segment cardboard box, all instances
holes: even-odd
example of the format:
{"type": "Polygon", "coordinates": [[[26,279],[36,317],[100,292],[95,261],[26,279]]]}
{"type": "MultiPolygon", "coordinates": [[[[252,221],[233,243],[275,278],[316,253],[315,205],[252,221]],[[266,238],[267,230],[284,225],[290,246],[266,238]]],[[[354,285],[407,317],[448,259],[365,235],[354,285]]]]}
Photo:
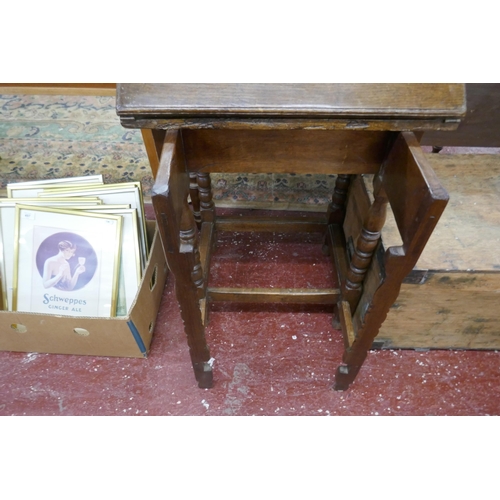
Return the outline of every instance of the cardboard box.
{"type": "Polygon", "coordinates": [[[136,297],[127,317],[100,318],[61,316],[4,311],[0,311],[0,351],[11,351],[125,357],[147,357],[168,271],[158,231],[155,222],[147,221],[148,238],[150,242],[150,256],[136,297]]]}
{"type": "MultiPolygon", "coordinates": [[[[402,285],[398,298],[390,310],[374,343],[374,348],[447,349],[500,349],[500,155],[450,155],[434,154],[427,157],[441,182],[448,191],[450,200],[435,230],[415,267],[402,285]]],[[[385,247],[397,245],[399,238],[394,220],[389,216],[381,236],[385,247]]]]}

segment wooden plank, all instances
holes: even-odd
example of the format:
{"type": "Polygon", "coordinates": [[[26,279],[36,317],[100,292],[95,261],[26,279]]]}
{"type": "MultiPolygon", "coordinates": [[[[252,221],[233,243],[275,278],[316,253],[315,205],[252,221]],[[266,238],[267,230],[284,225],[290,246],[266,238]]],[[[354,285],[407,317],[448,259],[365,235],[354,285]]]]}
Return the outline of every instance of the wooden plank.
{"type": "Polygon", "coordinates": [[[499,313],[500,293],[500,272],[436,272],[430,274],[423,284],[403,284],[399,296],[390,310],[386,320],[383,324],[375,341],[379,347],[394,348],[465,349],[500,349],[500,317],[499,313]]]}
{"type": "Polygon", "coordinates": [[[329,174],[374,173],[378,171],[383,160],[391,132],[346,131],[298,130],[183,130],[185,156],[189,170],[209,172],[282,173],[317,173],[329,174]]]}
{"type": "Polygon", "coordinates": [[[239,288],[209,288],[206,293],[209,301],[224,301],[250,303],[273,303],[308,304],[336,304],[340,294],[339,289],[295,289],[239,288]]]}
{"type": "Polygon", "coordinates": [[[326,231],[326,221],[325,217],[311,216],[299,218],[288,217],[253,217],[225,216],[216,218],[216,229],[222,231],[245,232],[318,232],[322,233],[326,231]]]}
{"type": "Polygon", "coordinates": [[[250,116],[337,117],[347,116],[372,117],[461,117],[465,112],[465,89],[463,84],[338,84],[333,83],[311,84],[244,84],[240,83],[222,84],[129,83],[117,85],[117,109],[119,115],[200,116],[250,116]]]}

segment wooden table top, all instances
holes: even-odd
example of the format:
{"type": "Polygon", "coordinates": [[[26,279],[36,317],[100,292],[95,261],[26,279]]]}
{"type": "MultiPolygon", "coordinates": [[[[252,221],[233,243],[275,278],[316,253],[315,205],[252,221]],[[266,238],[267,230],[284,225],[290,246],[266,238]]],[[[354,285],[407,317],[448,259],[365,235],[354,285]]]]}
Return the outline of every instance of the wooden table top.
{"type": "Polygon", "coordinates": [[[466,83],[467,112],[459,128],[452,133],[448,131],[442,132],[430,132],[425,134],[421,143],[427,145],[436,146],[481,147],[500,148],[500,83],[466,83]]]}
{"type": "Polygon", "coordinates": [[[430,118],[457,119],[465,114],[465,84],[252,84],[171,84],[167,83],[149,84],[126,84],[117,84],[117,113],[121,116],[204,117],[230,117],[249,118],[254,117],[305,118],[342,118],[349,117],[406,119],[430,118]]]}

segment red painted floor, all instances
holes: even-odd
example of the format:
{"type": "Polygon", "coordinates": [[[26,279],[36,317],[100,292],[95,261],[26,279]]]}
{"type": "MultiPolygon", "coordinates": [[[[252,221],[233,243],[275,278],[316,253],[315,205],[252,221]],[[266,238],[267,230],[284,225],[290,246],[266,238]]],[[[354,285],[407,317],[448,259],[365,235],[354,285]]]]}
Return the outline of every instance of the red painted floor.
{"type": "MultiPolygon", "coordinates": [[[[315,306],[290,306],[218,305],[211,308],[207,337],[214,359],[214,387],[209,390],[199,389],[195,383],[174,290],[173,279],[169,277],[160,310],[149,359],[132,359],[1,352],[0,357],[0,415],[359,415],[500,415],[500,356],[499,352],[459,351],[372,351],[353,385],[347,393],[332,391],[334,373],[342,354],[342,335],[331,327],[331,313],[327,308],[315,306]]],[[[217,253],[213,261],[212,284],[223,286],[329,287],[335,283],[327,260],[321,253],[321,237],[316,235],[256,235],[220,233],[217,253]]]]}

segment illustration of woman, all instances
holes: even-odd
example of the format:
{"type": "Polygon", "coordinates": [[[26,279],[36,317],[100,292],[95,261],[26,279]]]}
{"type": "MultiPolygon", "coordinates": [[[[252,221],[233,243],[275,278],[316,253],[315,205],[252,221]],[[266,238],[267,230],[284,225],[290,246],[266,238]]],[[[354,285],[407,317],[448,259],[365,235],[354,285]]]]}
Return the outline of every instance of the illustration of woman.
{"type": "Polygon", "coordinates": [[[72,258],[76,251],[76,245],[67,240],[63,240],[58,243],[59,253],[56,255],[45,260],[43,271],[43,286],[46,288],[55,287],[62,290],[73,290],[80,275],[85,272],[85,268],[83,264],[79,263],[72,277],[70,266],[68,260],[72,258]]]}

